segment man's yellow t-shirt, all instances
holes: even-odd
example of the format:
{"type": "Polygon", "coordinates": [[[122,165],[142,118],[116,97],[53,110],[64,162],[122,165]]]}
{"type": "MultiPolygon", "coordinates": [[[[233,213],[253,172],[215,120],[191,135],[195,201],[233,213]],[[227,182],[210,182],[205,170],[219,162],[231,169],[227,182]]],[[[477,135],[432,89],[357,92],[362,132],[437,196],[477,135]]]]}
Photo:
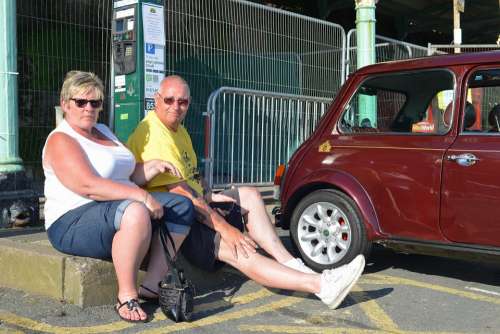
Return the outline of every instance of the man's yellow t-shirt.
{"type": "Polygon", "coordinates": [[[127,145],[135,157],[138,162],[142,162],[155,159],[161,159],[172,163],[178,168],[184,179],[180,179],[168,173],[159,174],[146,184],[146,189],[151,192],[154,191],[167,191],[166,185],[174,184],[184,180],[192,188],[200,194],[203,193],[202,187],[195,177],[198,175],[197,160],[190,137],[185,128],[181,124],[176,132],[169,129],[162,123],[154,111],[152,111],[142,120],[127,141],[127,145]]]}

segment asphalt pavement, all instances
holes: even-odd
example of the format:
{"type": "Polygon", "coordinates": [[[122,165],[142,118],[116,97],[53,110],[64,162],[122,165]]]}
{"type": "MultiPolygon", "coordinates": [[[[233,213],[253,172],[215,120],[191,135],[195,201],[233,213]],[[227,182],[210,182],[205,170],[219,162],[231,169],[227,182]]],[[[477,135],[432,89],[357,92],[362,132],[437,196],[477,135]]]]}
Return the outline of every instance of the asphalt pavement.
{"type": "MultiPolygon", "coordinates": [[[[81,308],[56,300],[28,294],[15,290],[0,288],[0,333],[177,333],[391,333],[500,333],[500,264],[472,262],[427,256],[401,254],[376,246],[359,283],[337,310],[330,310],[312,295],[265,288],[247,279],[231,268],[225,268],[224,279],[212,286],[209,290],[198,291],[193,322],[175,324],[164,316],[155,304],[144,303],[145,310],[155,315],[153,321],[146,324],[130,324],[119,320],[111,305],[95,307],[81,308]]],[[[281,231],[283,242],[289,247],[289,241],[286,232],[281,231]]]]}

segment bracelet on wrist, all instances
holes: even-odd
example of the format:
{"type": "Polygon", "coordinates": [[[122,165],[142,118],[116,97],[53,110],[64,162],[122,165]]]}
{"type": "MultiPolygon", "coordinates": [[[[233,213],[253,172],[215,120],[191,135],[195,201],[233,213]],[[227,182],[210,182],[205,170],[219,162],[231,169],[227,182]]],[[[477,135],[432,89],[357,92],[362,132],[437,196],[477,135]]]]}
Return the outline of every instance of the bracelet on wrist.
{"type": "Polygon", "coordinates": [[[147,191],[145,194],[144,201],[143,199],[142,203],[147,206],[147,202],[149,194],[147,191]]]}

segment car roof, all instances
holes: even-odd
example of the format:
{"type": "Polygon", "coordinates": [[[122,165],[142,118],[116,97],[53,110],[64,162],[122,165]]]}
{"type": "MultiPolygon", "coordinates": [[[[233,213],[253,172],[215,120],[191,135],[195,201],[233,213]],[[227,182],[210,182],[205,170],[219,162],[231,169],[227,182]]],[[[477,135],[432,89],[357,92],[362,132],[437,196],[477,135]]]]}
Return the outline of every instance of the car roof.
{"type": "Polygon", "coordinates": [[[389,72],[405,70],[409,70],[429,68],[444,67],[462,65],[479,65],[491,63],[500,63],[500,51],[490,51],[488,52],[465,53],[461,54],[449,54],[402,60],[384,62],[366,66],[358,70],[357,73],[359,75],[383,72],[389,72]]]}

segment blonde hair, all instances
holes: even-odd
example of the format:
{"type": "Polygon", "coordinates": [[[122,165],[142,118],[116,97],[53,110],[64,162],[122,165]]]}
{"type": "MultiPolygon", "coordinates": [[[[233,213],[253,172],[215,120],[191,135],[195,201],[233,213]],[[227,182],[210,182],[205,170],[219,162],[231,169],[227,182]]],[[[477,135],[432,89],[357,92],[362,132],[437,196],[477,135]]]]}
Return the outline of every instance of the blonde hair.
{"type": "Polygon", "coordinates": [[[91,72],[77,71],[71,71],[66,74],[61,90],[60,95],[60,99],[63,101],[68,101],[75,96],[81,93],[87,93],[93,90],[96,94],[98,99],[104,100],[104,86],[100,78],[95,74],[91,72]]]}

